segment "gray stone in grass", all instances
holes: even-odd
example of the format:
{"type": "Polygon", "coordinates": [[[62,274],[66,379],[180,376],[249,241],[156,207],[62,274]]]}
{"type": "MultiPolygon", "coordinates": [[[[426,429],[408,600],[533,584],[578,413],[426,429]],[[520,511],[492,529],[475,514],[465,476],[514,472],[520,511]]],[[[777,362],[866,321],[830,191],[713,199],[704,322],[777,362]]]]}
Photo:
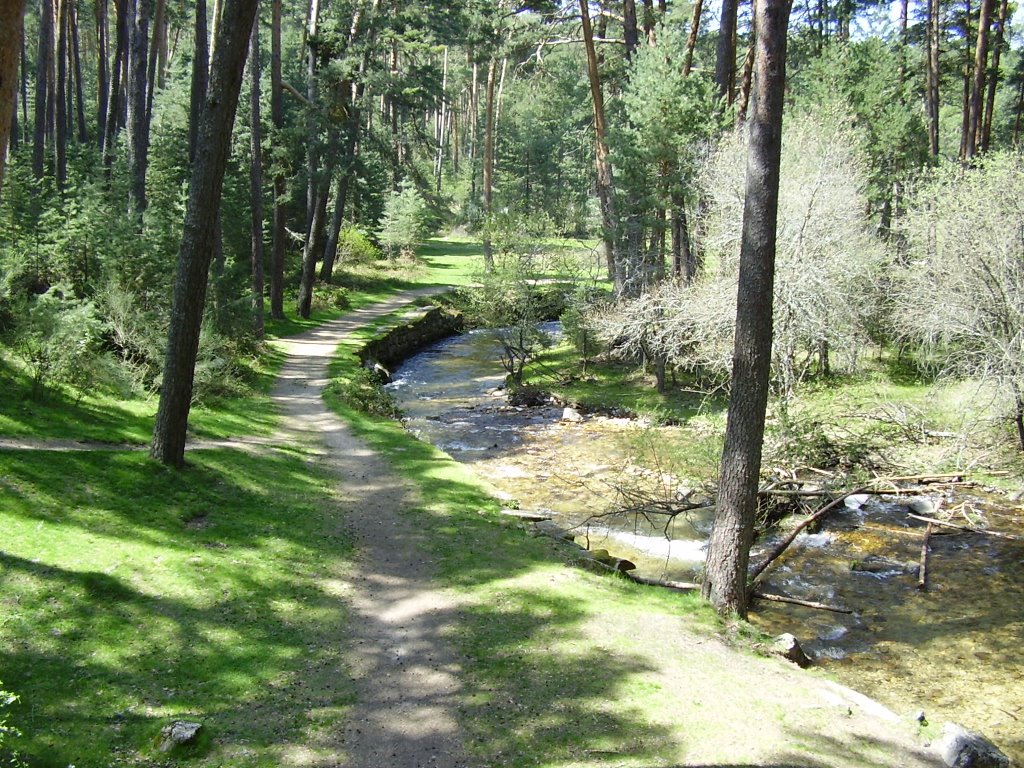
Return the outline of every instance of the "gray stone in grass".
{"type": "Polygon", "coordinates": [[[185,721],[176,721],[161,730],[161,741],[159,745],[159,750],[166,753],[171,751],[177,747],[188,746],[195,743],[203,727],[201,723],[185,721]]]}

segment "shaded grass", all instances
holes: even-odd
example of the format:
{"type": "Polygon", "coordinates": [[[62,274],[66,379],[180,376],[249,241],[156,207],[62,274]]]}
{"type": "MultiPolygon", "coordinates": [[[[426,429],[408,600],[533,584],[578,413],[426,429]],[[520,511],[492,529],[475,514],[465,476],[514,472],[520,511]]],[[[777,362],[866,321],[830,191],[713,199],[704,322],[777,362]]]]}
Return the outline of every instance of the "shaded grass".
{"type": "MultiPolygon", "coordinates": [[[[719,626],[715,615],[697,596],[659,592],[610,577],[602,577],[565,567],[574,550],[549,538],[529,538],[514,521],[502,516],[488,485],[465,467],[430,445],[415,439],[396,423],[359,413],[328,393],[328,403],[370,447],[389,460],[397,473],[414,481],[422,499],[419,508],[409,511],[426,537],[425,547],[437,562],[442,583],[456,594],[462,609],[453,639],[466,661],[464,695],[458,713],[469,747],[483,766],[651,765],[653,760],[671,760],[678,752],[677,736],[659,719],[656,695],[647,677],[651,670],[632,650],[633,637],[608,636],[606,641],[595,640],[595,626],[610,617],[638,625],[657,614],[707,632],[719,626]]],[[[351,376],[359,337],[342,344],[331,371],[334,376],[351,376]]],[[[373,333],[365,329],[358,334],[363,340],[373,333]]]]}
{"type": "Polygon", "coordinates": [[[343,712],[353,694],[339,657],[347,635],[345,611],[329,585],[347,569],[351,545],[340,527],[328,482],[298,453],[251,456],[231,450],[190,453],[188,470],[176,473],[138,454],[21,452],[0,451],[0,530],[4,531],[0,568],[0,664],[5,685],[22,697],[11,709],[12,723],[25,734],[10,743],[34,766],[148,765],[161,727],[176,718],[198,719],[208,731],[208,764],[276,766],[287,749],[315,738],[317,711],[343,712]]]}

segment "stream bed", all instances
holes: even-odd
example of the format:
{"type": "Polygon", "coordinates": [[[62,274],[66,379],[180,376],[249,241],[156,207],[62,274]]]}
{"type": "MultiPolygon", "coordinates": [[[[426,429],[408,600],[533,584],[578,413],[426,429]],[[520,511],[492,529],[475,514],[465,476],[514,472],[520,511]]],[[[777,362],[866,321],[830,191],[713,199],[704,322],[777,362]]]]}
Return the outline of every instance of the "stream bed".
{"type": "MultiPolygon", "coordinates": [[[[931,535],[927,590],[917,588],[924,524],[907,516],[906,498],[874,497],[857,509],[844,507],[832,515],[819,533],[802,533],[784,557],[766,573],[761,590],[849,609],[849,615],[756,600],[749,619],[769,634],[793,632],[813,659],[843,682],[874,697],[904,717],[922,711],[929,722],[955,721],[984,733],[1019,764],[1024,765],[1024,541],[939,529],[931,535]]],[[[499,342],[491,332],[477,330],[434,344],[399,367],[389,388],[404,414],[407,429],[470,466],[501,493],[528,509],[545,509],[582,544],[634,561],[641,576],[693,582],[698,576],[711,523],[709,512],[677,520],[666,529],[663,521],[602,518],[601,513],[630,486],[644,485],[670,497],[689,493],[674,478],[632,464],[630,445],[639,439],[674,440],[677,428],[647,428],[627,419],[587,416],[582,421],[564,420],[560,406],[514,407],[506,403],[499,342]]],[[[1024,508],[999,499],[959,494],[946,505],[966,503],[965,514],[976,525],[1024,537],[1024,508]]],[[[754,547],[752,563],[771,546],[770,540],[754,547]]]]}

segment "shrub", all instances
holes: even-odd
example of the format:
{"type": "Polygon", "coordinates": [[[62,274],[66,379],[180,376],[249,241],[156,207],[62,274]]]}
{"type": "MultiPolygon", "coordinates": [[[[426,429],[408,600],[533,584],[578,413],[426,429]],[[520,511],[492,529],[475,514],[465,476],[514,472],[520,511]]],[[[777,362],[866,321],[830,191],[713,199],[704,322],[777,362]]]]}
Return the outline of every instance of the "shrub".
{"type": "Polygon", "coordinates": [[[344,229],[339,233],[338,248],[338,260],[342,263],[366,263],[375,261],[381,258],[381,251],[370,239],[365,230],[355,226],[351,226],[344,229]]]}
{"type": "Polygon", "coordinates": [[[385,205],[384,212],[380,222],[381,229],[380,240],[390,259],[399,256],[410,258],[414,255],[414,247],[426,236],[426,220],[427,208],[424,199],[411,182],[404,182],[400,191],[392,193],[385,205]]]}
{"type": "Polygon", "coordinates": [[[313,295],[313,301],[312,305],[313,311],[338,310],[348,309],[351,305],[348,288],[330,283],[322,282],[317,282],[313,295]]]}
{"type": "Polygon", "coordinates": [[[18,324],[15,335],[15,346],[28,365],[33,382],[33,392],[38,395],[47,387],[64,384],[81,389],[94,383],[95,364],[101,353],[100,349],[104,326],[91,302],[69,298],[70,290],[68,286],[61,284],[30,300],[26,305],[23,318],[18,324]]]}
{"type": "Polygon", "coordinates": [[[899,231],[905,239],[908,257],[904,268],[898,273],[893,314],[902,339],[916,346],[943,373],[995,382],[1009,395],[1021,446],[1024,450],[1024,262],[1020,259],[1024,243],[1024,161],[1017,153],[994,154],[968,170],[952,164],[939,170],[917,190],[906,216],[899,223],[899,231]]]}
{"type": "Polygon", "coordinates": [[[350,373],[332,379],[327,388],[328,394],[336,396],[352,408],[371,415],[395,419],[400,418],[400,412],[391,394],[382,388],[376,374],[367,368],[359,367],[350,373]]]}

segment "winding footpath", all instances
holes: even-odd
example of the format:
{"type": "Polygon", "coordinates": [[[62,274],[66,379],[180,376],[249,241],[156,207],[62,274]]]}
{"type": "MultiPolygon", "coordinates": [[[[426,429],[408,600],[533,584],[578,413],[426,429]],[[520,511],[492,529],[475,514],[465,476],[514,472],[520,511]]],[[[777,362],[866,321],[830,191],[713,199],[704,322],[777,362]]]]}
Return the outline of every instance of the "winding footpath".
{"type": "MultiPolygon", "coordinates": [[[[330,586],[349,611],[346,633],[336,641],[344,646],[344,663],[329,674],[352,676],[356,695],[342,722],[312,736],[311,743],[297,746],[283,764],[330,768],[471,768],[456,711],[467,693],[460,684],[462,668],[446,636],[459,623],[458,605],[437,586],[435,562],[410,513],[420,501],[414,484],[398,475],[386,460],[357,439],[347,425],[327,408],[322,398],[331,359],[344,337],[423,296],[440,292],[439,287],[407,291],[296,336],[274,342],[287,355],[272,395],[280,411],[282,428],[273,438],[189,444],[190,449],[229,445],[248,450],[272,450],[272,446],[301,448],[315,464],[333,473],[344,524],[355,544],[355,562],[341,582],[330,586]]],[[[692,634],[672,615],[643,615],[643,635],[659,642],[638,642],[637,629],[609,608],[580,619],[573,630],[579,653],[588,652],[641,676],[662,704],[645,714],[678,744],[679,759],[672,766],[830,766],[897,765],[915,768],[943,766],[935,751],[924,749],[895,715],[858,693],[773,660],[757,659],[729,647],[718,637],[692,634]],[[624,635],[629,656],[607,650],[616,635],[624,635]]],[[[72,442],[0,441],[0,448],[77,450],[126,449],[72,442]]],[[[584,749],[602,734],[587,734],[585,721],[570,725],[580,729],[580,764],[605,765],[604,752],[584,749]]],[[[566,569],[556,577],[570,591],[583,576],[577,569],[566,569]]],[[[492,764],[517,767],[516,756],[497,753],[492,764]]],[[[538,586],[525,581],[515,588],[530,590],[538,586]]]]}
{"type": "Polygon", "coordinates": [[[347,508],[346,525],[356,543],[356,562],[345,597],[352,611],[353,648],[348,660],[357,685],[358,698],[335,747],[346,755],[350,768],[461,768],[467,764],[454,711],[459,689],[459,668],[442,632],[453,620],[454,606],[432,583],[433,565],[410,519],[400,512],[415,505],[415,488],[396,474],[382,457],[367,448],[325,404],[320,394],[328,380],[327,368],[339,343],[347,335],[422,296],[438,292],[437,288],[403,292],[386,301],[351,313],[305,333],[276,342],[287,356],[272,396],[281,410],[283,431],[276,439],[287,445],[312,446],[318,462],[336,476],[343,507],[347,508]]]}

